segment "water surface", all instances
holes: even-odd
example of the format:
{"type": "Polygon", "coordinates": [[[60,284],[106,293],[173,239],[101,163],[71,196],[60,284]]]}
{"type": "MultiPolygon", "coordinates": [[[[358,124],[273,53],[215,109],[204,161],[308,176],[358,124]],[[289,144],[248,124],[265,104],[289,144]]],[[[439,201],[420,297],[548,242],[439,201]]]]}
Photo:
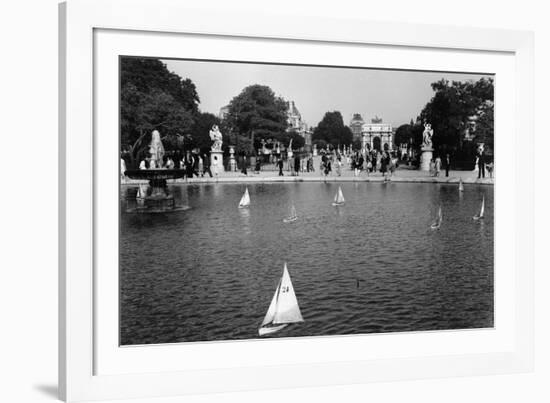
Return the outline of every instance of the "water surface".
{"type": "MultiPolygon", "coordinates": [[[[457,185],[409,183],[357,183],[341,183],[346,205],[334,208],[331,203],[339,185],[334,183],[191,184],[170,187],[179,203],[189,204],[190,210],[163,214],[122,214],[120,238],[120,340],[122,345],[255,338],[282,273],[283,263],[287,263],[304,321],[274,333],[275,337],[307,336],[493,327],[493,187],[480,185],[466,185],[463,194],[459,194],[457,185]],[[238,209],[237,205],[247,185],[253,202],[249,209],[238,209]],[[443,212],[443,225],[436,232],[429,228],[440,204],[443,212]],[[298,222],[286,224],[281,220],[289,214],[291,203],[297,208],[298,222]],[[473,221],[484,195],[486,204],[486,219],[473,221]]],[[[122,197],[133,189],[124,187],[122,197]]]]}

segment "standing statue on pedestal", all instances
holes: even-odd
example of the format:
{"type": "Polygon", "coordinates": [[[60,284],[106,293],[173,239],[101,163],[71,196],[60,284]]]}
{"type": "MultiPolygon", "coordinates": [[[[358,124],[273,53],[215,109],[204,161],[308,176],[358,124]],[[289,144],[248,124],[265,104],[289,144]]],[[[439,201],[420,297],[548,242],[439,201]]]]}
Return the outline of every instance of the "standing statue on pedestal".
{"type": "Polygon", "coordinates": [[[434,132],[432,128],[430,123],[427,123],[424,125],[425,129],[423,133],[423,141],[422,148],[425,149],[431,149],[432,147],[432,139],[434,132]]]}
{"type": "Polygon", "coordinates": [[[220,174],[224,172],[223,158],[222,143],[222,134],[219,129],[217,125],[214,124],[211,129],[209,133],[210,137],[213,142],[211,148],[210,157],[211,161],[210,165],[214,170],[214,174],[216,177],[220,174]]]}
{"type": "Polygon", "coordinates": [[[430,171],[430,165],[432,161],[433,157],[433,150],[432,146],[433,144],[432,140],[434,133],[430,123],[425,123],[424,126],[425,129],[423,133],[423,140],[421,148],[420,163],[420,171],[430,171]]]}
{"type": "Polygon", "coordinates": [[[219,129],[217,125],[213,125],[209,133],[210,137],[213,142],[212,147],[211,146],[212,151],[221,151],[222,149],[222,142],[223,144],[222,138],[222,134],[219,129]]]}

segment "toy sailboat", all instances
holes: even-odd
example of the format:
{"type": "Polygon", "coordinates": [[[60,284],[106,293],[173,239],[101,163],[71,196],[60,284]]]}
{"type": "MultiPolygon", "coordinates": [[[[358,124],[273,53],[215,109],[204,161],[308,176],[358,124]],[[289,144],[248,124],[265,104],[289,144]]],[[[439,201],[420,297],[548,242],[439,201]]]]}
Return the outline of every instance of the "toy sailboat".
{"type": "Polygon", "coordinates": [[[464,188],[463,183],[461,178],[459,181],[459,186],[458,188],[459,192],[463,192],[464,190],[464,188]]]}
{"type": "Polygon", "coordinates": [[[334,206],[340,206],[345,204],[345,200],[340,186],[339,185],[338,191],[335,196],[334,201],[332,204],[334,206]]]}
{"type": "Polygon", "coordinates": [[[245,192],[242,197],[239,203],[239,208],[249,207],[250,205],[250,198],[248,190],[248,188],[246,188],[245,192]]]}
{"type": "Polygon", "coordinates": [[[295,207],[292,205],[289,217],[283,219],[284,224],[285,223],[288,223],[296,221],[298,217],[297,216],[295,207]]]}
{"type": "Polygon", "coordinates": [[[442,213],[441,204],[439,207],[438,214],[436,218],[432,224],[431,224],[430,228],[433,230],[439,229],[441,225],[442,219],[442,213]]]}
{"type": "Polygon", "coordinates": [[[284,328],[289,324],[303,322],[303,320],[287,267],[285,262],[283,273],[264,319],[259,330],[259,335],[262,336],[276,332],[284,328]]]}
{"type": "Polygon", "coordinates": [[[485,209],[484,203],[484,197],[483,197],[481,206],[479,214],[478,214],[473,217],[474,220],[484,219],[484,207],[485,209]]]}

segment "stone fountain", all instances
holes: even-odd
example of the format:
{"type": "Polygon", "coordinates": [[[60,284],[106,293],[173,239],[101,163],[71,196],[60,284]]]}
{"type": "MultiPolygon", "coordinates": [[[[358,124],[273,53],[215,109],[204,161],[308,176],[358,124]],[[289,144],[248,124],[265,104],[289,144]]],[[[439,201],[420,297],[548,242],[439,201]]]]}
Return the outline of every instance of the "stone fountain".
{"type": "Polygon", "coordinates": [[[127,199],[127,212],[136,213],[160,213],[185,210],[190,207],[176,204],[174,198],[167,186],[167,181],[185,177],[185,170],[181,169],[168,169],[163,167],[164,148],[160,136],[159,131],[152,131],[152,139],[149,148],[149,169],[126,170],[125,175],[131,179],[144,180],[149,180],[149,186],[139,185],[135,199],[127,199]]]}

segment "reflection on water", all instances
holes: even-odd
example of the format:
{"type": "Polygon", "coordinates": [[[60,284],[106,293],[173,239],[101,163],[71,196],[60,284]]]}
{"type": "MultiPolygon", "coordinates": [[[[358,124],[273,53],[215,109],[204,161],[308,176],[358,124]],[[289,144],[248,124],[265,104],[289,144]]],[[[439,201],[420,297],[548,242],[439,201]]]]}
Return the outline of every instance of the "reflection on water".
{"type": "Polygon", "coordinates": [[[339,185],[335,183],[248,184],[252,206],[244,209],[236,208],[246,186],[239,184],[189,184],[169,187],[177,201],[192,207],[186,211],[163,214],[122,214],[120,244],[121,344],[136,344],[255,338],[286,261],[305,322],[291,326],[273,335],[279,337],[493,327],[493,187],[469,185],[461,195],[456,185],[397,183],[340,183],[347,203],[336,208],[331,205],[339,185]],[[288,224],[282,222],[293,202],[298,213],[298,221],[288,224]],[[444,221],[438,231],[429,228],[441,204],[444,221]],[[473,221],[483,195],[486,203],[485,220],[473,221]]]}

